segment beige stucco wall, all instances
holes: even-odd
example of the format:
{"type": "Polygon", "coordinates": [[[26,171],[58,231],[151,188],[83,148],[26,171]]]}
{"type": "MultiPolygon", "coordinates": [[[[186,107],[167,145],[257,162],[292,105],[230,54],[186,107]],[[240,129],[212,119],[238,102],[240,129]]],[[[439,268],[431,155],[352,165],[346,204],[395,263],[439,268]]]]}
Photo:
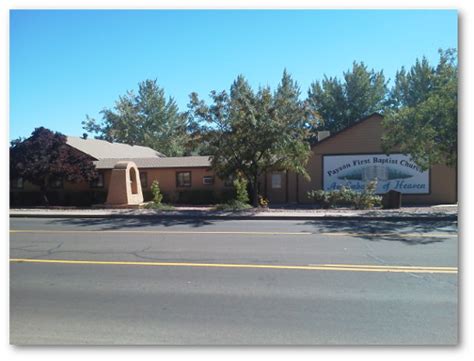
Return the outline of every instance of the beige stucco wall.
{"type": "MultiPolygon", "coordinates": [[[[215,175],[214,171],[208,168],[139,168],[139,172],[143,172],[147,173],[147,187],[142,190],[150,190],[150,185],[154,179],[158,180],[163,191],[176,191],[176,173],[190,171],[191,175],[192,187],[186,187],[178,188],[178,190],[195,189],[211,189],[218,190],[226,188],[223,181],[215,175]],[[214,185],[204,185],[202,178],[205,176],[214,176],[214,185]]],[[[62,190],[75,191],[90,190],[89,182],[72,183],[64,181],[62,190]]],[[[109,187],[111,175],[111,169],[99,170],[104,176],[104,188],[92,188],[100,190],[100,189],[107,190],[109,187]]],[[[27,182],[24,183],[23,191],[38,191],[39,187],[33,185],[27,182]]]]}
{"type": "MultiPolygon", "coordinates": [[[[233,188],[224,186],[224,181],[216,176],[214,171],[208,168],[203,167],[201,168],[139,168],[139,173],[146,173],[147,179],[146,187],[142,187],[143,193],[151,191],[151,185],[154,179],[159,182],[161,192],[171,196],[172,198],[176,196],[177,192],[189,190],[211,190],[217,193],[233,188]],[[176,187],[176,172],[191,172],[191,187],[176,187]],[[214,176],[214,185],[209,185],[203,184],[203,176],[214,176]]],[[[104,186],[103,190],[107,190],[109,187],[111,174],[111,170],[100,170],[104,175],[104,186]]]]}
{"type": "Polygon", "coordinates": [[[214,171],[208,168],[148,168],[150,169],[143,168],[138,171],[147,173],[147,187],[142,190],[146,191],[150,190],[151,183],[155,180],[159,181],[160,189],[163,193],[173,194],[179,191],[194,190],[211,190],[217,192],[219,192],[229,188],[224,186],[224,182],[215,175],[214,171]],[[191,187],[176,187],[176,174],[179,172],[191,172],[191,187]],[[214,184],[211,185],[203,184],[203,176],[214,176],[214,184]]]}

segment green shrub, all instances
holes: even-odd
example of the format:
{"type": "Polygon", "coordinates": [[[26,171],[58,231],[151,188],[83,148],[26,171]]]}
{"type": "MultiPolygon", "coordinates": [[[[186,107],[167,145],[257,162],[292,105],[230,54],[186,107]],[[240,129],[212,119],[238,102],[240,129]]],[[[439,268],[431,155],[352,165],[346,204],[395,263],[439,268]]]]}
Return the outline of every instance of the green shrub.
{"type": "Polygon", "coordinates": [[[377,206],[381,206],[382,197],[375,194],[376,187],[377,183],[376,181],[372,181],[367,183],[367,184],[362,192],[356,192],[354,199],[353,204],[356,209],[370,209],[377,206]]]}
{"type": "Polygon", "coordinates": [[[248,183],[247,179],[239,175],[233,182],[233,186],[234,186],[232,190],[226,190],[221,193],[220,200],[226,202],[219,204],[215,207],[215,210],[230,211],[238,211],[253,208],[249,203],[249,197],[247,189],[248,183]]]}
{"type": "Polygon", "coordinates": [[[310,199],[317,204],[326,209],[335,206],[334,199],[334,191],[314,190],[307,193],[309,199],[310,199]]]}
{"type": "Polygon", "coordinates": [[[163,199],[163,195],[160,190],[159,183],[157,180],[153,180],[153,181],[150,187],[151,188],[152,196],[153,194],[152,200],[155,205],[160,205],[163,199]]]}
{"type": "Polygon", "coordinates": [[[376,181],[370,181],[366,186],[362,192],[357,192],[347,187],[343,186],[337,190],[329,191],[319,190],[315,190],[308,192],[308,198],[312,200],[317,204],[326,209],[341,206],[349,206],[358,209],[369,209],[381,205],[381,201],[382,197],[375,194],[376,186],[376,181]]]}
{"type": "Polygon", "coordinates": [[[233,183],[235,190],[235,200],[242,203],[247,203],[249,202],[249,198],[247,189],[248,181],[243,177],[239,177],[233,181],[233,183]]]}
{"type": "Polygon", "coordinates": [[[336,191],[333,192],[334,202],[339,206],[349,206],[353,205],[354,200],[356,196],[357,192],[348,187],[344,186],[341,187],[341,188],[336,191]]]}

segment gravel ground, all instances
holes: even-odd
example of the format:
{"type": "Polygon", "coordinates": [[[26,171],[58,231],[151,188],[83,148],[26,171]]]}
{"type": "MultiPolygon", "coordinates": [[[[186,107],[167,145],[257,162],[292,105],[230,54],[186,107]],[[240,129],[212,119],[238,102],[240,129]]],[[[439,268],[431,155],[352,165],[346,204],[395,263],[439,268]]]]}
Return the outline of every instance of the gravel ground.
{"type": "Polygon", "coordinates": [[[78,216],[82,215],[86,216],[91,215],[99,216],[116,215],[152,215],[156,214],[177,215],[182,215],[204,216],[209,215],[216,216],[237,215],[258,217],[273,216],[304,216],[317,217],[338,216],[342,217],[349,216],[384,217],[390,216],[399,217],[408,216],[448,216],[457,215],[458,211],[458,205],[440,205],[436,206],[414,207],[403,207],[399,209],[387,210],[380,209],[364,210],[357,210],[344,208],[334,209],[320,209],[305,207],[291,208],[287,206],[278,208],[258,209],[252,209],[239,212],[234,212],[214,211],[212,206],[180,206],[171,211],[158,211],[151,209],[85,208],[63,208],[59,207],[41,208],[22,208],[10,209],[10,216],[31,215],[41,216],[60,215],[70,216],[74,215],[78,216]]]}

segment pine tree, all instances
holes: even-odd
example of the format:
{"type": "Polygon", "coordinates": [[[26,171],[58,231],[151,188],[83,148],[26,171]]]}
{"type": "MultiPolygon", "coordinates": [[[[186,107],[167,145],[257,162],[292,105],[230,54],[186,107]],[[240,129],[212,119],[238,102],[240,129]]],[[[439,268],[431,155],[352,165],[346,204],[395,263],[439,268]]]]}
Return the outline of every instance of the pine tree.
{"type": "Polygon", "coordinates": [[[376,73],[373,69],[369,71],[366,65],[362,62],[360,63],[354,62],[351,70],[343,73],[343,82],[335,77],[328,77],[326,75],[322,81],[313,82],[308,93],[308,101],[314,114],[316,114],[317,126],[314,130],[328,130],[333,133],[341,130],[351,125],[356,121],[375,112],[381,112],[384,108],[387,91],[387,85],[382,71],[376,73]]]}
{"type": "Polygon", "coordinates": [[[435,66],[430,65],[426,58],[417,61],[408,72],[403,67],[396,75],[395,84],[390,93],[390,106],[385,113],[384,125],[387,131],[382,140],[386,152],[396,149],[411,156],[416,163],[423,169],[427,169],[433,164],[446,164],[450,166],[457,166],[457,101],[458,97],[457,88],[458,84],[457,79],[457,58],[455,49],[451,49],[444,51],[440,50],[439,63],[435,66]]]}
{"type": "Polygon", "coordinates": [[[145,80],[139,84],[138,96],[129,90],[124,96],[120,96],[113,109],[105,109],[101,112],[103,119],[100,123],[86,115],[86,120],[82,122],[84,129],[88,132],[97,134],[96,138],[114,142],[119,142],[134,145],[147,146],[169,156],[179,156],[184,154],[188,140],[186,115],[179,112],[178,106],[173,98],[166,99],[164,90],[158,86],[156,80],[145,80]]]}

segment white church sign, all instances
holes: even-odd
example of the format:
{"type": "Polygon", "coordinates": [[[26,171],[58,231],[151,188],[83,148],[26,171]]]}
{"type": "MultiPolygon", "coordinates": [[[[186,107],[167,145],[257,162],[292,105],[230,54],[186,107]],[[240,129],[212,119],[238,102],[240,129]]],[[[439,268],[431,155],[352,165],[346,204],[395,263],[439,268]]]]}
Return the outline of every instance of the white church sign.
{"type": "Polygon", "coordinates": [[[385,193],[390,190],[395,190],[405,194],[429,194],[429,170],[424,171],[412,161],[410,157],[402,154],[392,154],[388,156],[384,154],[361,154],[357,155],[327,155],[323,156],[323,190],[336,190],[342,186],[347,186],[357,191],[362,191],[367,183],[372,180],[377,179],[377,187],[376,192],[379,194],[385,193]]]}

